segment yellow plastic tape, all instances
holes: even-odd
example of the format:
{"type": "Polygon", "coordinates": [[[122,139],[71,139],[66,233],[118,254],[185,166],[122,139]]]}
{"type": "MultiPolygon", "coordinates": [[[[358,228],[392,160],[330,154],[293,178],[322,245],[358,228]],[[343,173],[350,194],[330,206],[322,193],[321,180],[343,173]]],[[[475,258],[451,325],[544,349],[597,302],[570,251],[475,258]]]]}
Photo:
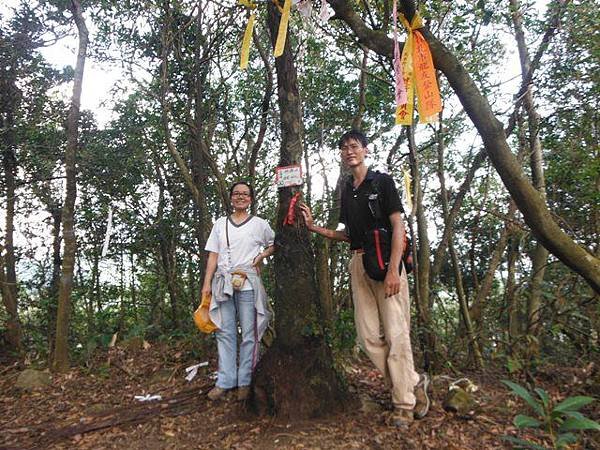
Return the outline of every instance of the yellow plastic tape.
{"type": "Polygon", "coordinates": [[[240,61],[240,69],[244,70],[248,67],[249,53],[250,47],[253,31],[255,20],[255,15],[256,14],[252,13],[249,18],[244,34],[241,50],[240,61]]]}
{"type": "Polygon", "coordinates": [[[418,102],[419,119],[420,123],[436,122],[438,113],[442,110],[440,94],[438,86],[431,54],[428,44],[422,35],[418,30],[415,34],[413,53],[414,55],[413,60],[416,68],[415,72],[416,76],[415,80],[418,102]]]}
{"type": "MultiPolygon", "coordinates": [[[[412,121],[414,108],[414,73],[413,56],[414,34],[411,26],[403,14],[400,14],[400,19],[406,28],[408,33],[402,53],[401,62],[402,70],[407,96],[407,103],[396,108],[396,117],[395,123],[401,125],[412,125],[412,121]]],[[[418,18],[416,14],[414,18],[418,18]]]]}
{"type": "Polygon", "coordinates": [[[287,33],[292,0],[285,0],[283,10],[280,21],[277,37],[274,53],[274,57],[278,57],[282,55],[284,49],[287,33]]]}
{"type": "Polygon", "coordinates": [[[405,169],[403,169],[403,175],[405,192],[407,205],[410,212],[411,211],[412,213],[413,205],[412,201],[411,180],[412,182],[411,176],[409,171],[405,169]]]}
{"type": "Polygon", "coordinates": [[[403,14],[400,14],[400,18],[408,33],[402,54],[402,67],[407,93],[407,104],[397,107],[396,114],[396,124],[411,125],[414,111],[414,97],[416,88],[420,123],[432,122],[437,120],[437,115],[441,110],[441,100],[431,54],[428,44],[422,35],[418,30],[424,26],[420,14],[416,13],[410,24],[403,14]]]}

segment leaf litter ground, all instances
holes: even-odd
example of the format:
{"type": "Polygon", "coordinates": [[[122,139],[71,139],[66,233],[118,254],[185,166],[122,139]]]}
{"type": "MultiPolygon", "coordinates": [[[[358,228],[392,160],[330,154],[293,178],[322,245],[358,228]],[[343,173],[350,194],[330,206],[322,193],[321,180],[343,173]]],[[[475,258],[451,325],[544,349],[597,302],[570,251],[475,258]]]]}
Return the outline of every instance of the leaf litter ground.
{"type": "MultiPolygon", "coordinates": [[[[190,383],[185,380],[185,368],[199,362],[188,344],[156,345],[146,349],[111,348],[108,352],[97,352],[84,368],[75,368],[65,375],[53,376],[50,385],[34,391],[24,391],[15,387],[15,381],[23,367],[20,363],[4,360],[0,370],[0,449],[149,449],[434,449],[457,450],[511,448],[501,437],[508,435],[528,439],[547,446],[542,434],[517,432],[512,423],[513,416],[519,413],[528,414],[527,408],[499,382],[506,374],[489,370],[476,373],[434,375],[431,387],[432,407],[427,417],[412,424],[408,430],[398,430],[388,425],[391,408],[391,400],[382,378],[365,358],[358,358],[344,364],[349,390],[358,400],[354,410],[328,417],[291,423],[276,417],[256,417],[236,401],[234,392],[218,403],[209,401],[205,395],[214,383],[215,357],[211,356],[207,367],[200,368],[196,377],[190,383]],[[450,383],[463,376],[468,378],[479,388],[473,395],[480,405],[474,415],[465,420],[441,408],[450,383]],[[134,399],[135,395],[161,395],[161,400],[142,402],[134,399]]],[[[591,364],[581,368],[547,367],[539,371],[536,381],[558,401],[568,395],[589,395],[589,379],[600,379],[600,368],[591,364]]],[[[600,448],[599,436],[586,435],[574,449],[600,448]]],[[[600,406],[594,405],[587,415],[597,419],[600,415],[600,406]]]]}

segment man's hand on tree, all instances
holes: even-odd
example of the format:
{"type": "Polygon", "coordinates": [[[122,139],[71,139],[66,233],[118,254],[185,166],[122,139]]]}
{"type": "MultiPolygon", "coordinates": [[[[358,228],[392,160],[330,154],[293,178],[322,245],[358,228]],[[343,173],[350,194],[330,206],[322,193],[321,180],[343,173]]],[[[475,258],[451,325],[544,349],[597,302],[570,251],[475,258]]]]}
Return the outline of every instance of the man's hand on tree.
{"type": "Polygon", "coordinates": [[[300,208],[303,216],[307,227],[310,230],[312,230],[314,223],[314,221],[311,210],[307,205],[301,203],[300,208]]]}

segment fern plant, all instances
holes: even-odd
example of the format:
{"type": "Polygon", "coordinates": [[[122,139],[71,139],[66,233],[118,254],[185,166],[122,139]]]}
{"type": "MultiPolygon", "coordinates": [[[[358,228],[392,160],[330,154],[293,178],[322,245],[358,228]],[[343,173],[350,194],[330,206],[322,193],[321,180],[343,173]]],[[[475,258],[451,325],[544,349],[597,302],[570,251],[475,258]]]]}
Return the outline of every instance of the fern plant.
{"type": "MultiPolygon", "coordinates": [[[[584,416],[579,410],[583,407],[593,402],[595,398],[584,396],[577,396],[569,397],[555,405],[545,390],[536,387],[532,393],[516,383],[502,379],[502,383],[509,387],[512,392],[524,400],[535,413],[536,417],[519,414],[513,420],[514,425],[519,429],[530,428],[538,428],[545,432],[552,445],[551,449],[562,449],[576,442],[579,437],[573,431],[592,430],[600,431],[600,424],[584,416]]],[[[514,444],[519,448],[526,448],[540,450],[546,450],[546,448],[530,441],[506,435],[504,439],[514,444]]]]}

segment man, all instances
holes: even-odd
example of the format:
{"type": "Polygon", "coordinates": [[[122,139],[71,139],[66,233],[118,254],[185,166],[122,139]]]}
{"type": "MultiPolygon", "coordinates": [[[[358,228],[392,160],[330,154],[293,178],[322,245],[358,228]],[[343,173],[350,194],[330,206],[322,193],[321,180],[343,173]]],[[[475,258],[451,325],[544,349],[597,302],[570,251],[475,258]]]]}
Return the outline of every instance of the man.
{"type": "Polygon", "coordinates": [[[350,242],[352,257],[349,263],[355,315],[355,323],[359,342],[376,367],[382,372],[387,385],[391,388],[394,411],[391,419],[396,427],[407,427],[416,418],[422,418],[427,414],[430,404],[427,392],[429,380],[426,374],[420,375],[415,372],[410,339],[410,303],[406,270],[399,270],[403,251],[405,231],[402,215],[403,208],[393,180],[390,176],[372,171],[365,163],[368,141],[363,133],[353,130],[342,135],[338,144],[343,162],[347,165],[353,175],[348,179],[342,192],[340,222],[345,223],[345,230],[339,231],[324,228],[315,224],[310,209],[305,205],[300,206],[308,229],[330,239],[350,242]],[[377,178],[377,190],[383,218],[390,221],[386,225],[392,232],[392,247],[389,268],[383,281],[375,281],[366,274],[362,263],[363,241],[366,232],[375,228],[375,219],[369,208],[368,196],[374,192],[372,184],[377,178]]]}

